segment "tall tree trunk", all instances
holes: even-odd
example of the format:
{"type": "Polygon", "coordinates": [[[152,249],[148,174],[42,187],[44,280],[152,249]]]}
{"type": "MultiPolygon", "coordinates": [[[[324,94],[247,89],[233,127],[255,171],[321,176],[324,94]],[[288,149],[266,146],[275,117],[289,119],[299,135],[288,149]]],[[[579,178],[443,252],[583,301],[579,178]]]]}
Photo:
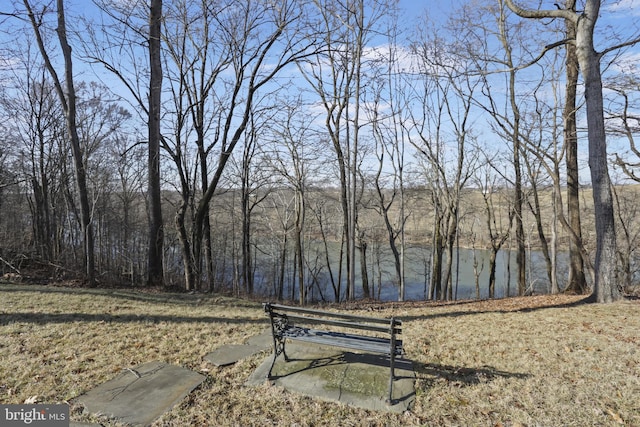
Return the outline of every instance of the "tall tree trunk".
{"type": "Polygon", "coordinates": [[[514,209],[515,211],[516,243],[517,247],[516,254],[518,295],[524,295],[526,288],[526,246],[523,222],[523,201],[524,197],[522,187],[522,177],[520,155],[520,143],[519,130],[514,130],[514,151],[513,160],[515,171],[514,209]]]}
{"type": "Polygon", "coordinates": [[[300,186],[296,190],[295,217],[296,215],[295,226],[295,247],[297,266],[297,274],[300,296],[300,303],[301,305],[305,303],[307,299],[305,284],[304,265],[303,231],[305,210],[304,201],[304,193],[300,186]]]}
{"type": "Polygon", "coordinates": [[[594,50],[593,39],[594,29],[599,12],[600,0],[588,0],[585,5],[585,10],[576,21],[576,51],[585,86],[589,151],[589,162],[592,183],[595,215],[596,235],[596,243],[594,297],[599,302],[610,302],[621,299],[622,295],[617,283],[617,247],[615,228],[613,199],[608,168],[606,140],[603,107],[602,83],[600,65],[600,55],[594,50]]]}
{"type": "MultiPolygon", "coordinates": [[[[207,290],[211,292],[215,290],[215,279],[211,233],[210,216],[206,214],[203,218],[202,225],[202,233],[200,235],[204,242],[204,249],[202,243],[197,240],[197,233],[193,232],[193,244],[197,245],[194,249],[194,258],[197,266],[201,266],[202,248],[204,251],[204,261],[206,265],[207,279],[207,290]]],[[[197,147],[200,166],[200,175],[202,194],[206,193],[208,185],[208,171],[207,152],[205,149],[205,136],[202,123],[204,122],[202,108],[198,106],[198,111],[195,122],[200,123],[195,126],[197,135],[197,147]]],[[[198,272],[202,277],[202,271],[199,267],[198,272]]],[[[195,227],[195,219],[194,221],[194,229],[195,227]]]]}
{"type": "MultiPolygon", "coordinates": [[[[284,233],[280,257],[279,261],[280,261],[278,281],[278,293],[281,300],[284,294],[284,289],[286,270],[286,256],[287,252],[288,240],[288,233],[285,229],[284,233]]],[[[291,287],[292,291],[291,300],[295,299],[293,293],[295,291],[295,287],[293,286],[291,287]]]]}
{"type": "Polygon", "coordinates": [[[160,116],[162,81],[162,71],[160,45],[162,9],[162,0],[151,0],[149,20],[149,49],[150,71],[149,99],[148,138],[148,176],[149,218],[148,282],[148,286],[161,286],[163,282],[163,251],[164,235],[162,213],[161,186],[160,177],[160,116]]]}
{"type": "Polygon", "coordinates": [[[64,8],[64,0],[57,0],[58,12],[58,26],[57,30],[65,62],[65,81],[67,93],[67,107],[66,111],[67,127],[71,142],[77,186],[79,195],[81,215],[81,225],[83,233],[84,261],[85,275],[89,286],[95,286],[95,271],[94,240],[91,216],[91,209],[88,197],[84,159],[76,124],[76,97],[73,79],[71,48],[67,41],[64,8]]]}
{"type": "Polygon", "coordinates": [[[360,232],[359,240],[360,262],[361,280],[362,284],[363,296],[365,298],[371,298],[371,294],[369,284],[368,272],[367,263],[367,243],[360,232]]]}
{"type": "MultiPolygon", "coordinates": [[[[553,212],[553,216],[551,224],[551,253],[550,257],[551,261],[551,270],[548,272],[550,280],[550,286],[552,294],[557,294],[559,291],[557,276],[557,225],[558,209],[561,205],[560,206],[555,202],[556,198],[554,194],[552,203],[553,212]]],[[[552,190],[553,193],[557,191],[555,187],[552,190]]]]}
{"type": "Polygon", "coordinates": [[[444,299],[442,287],[442,269],[444,245],[444,241],[441,230],[441,221],[439,215],[434,216],[434,223],[432,245],[431,279],[429,298],[431,299],[438,300],[444,299]]]}
{"type": "Polygon", "coordinates": [[[188,205],[188,191],[183,189],[183,200],[176,213],[175,220],[175,225],[182,248],[182,253],[185,283],[185,290],[192,290],[196,289],[196,276],[193,255],[185,223],[185,217],[188,205]]]}
{"type": "Polygon", "coordinates": [[[442,299],[453,300],[453,273],[454,251],[456,243],[456,238],[458,231],[458,223],[459,219],[455,207],[450,205],[447,207],[446,224],[446,237],[443,242],[446,246],[446,262],[444,268],[443,282],[445,286],[445,291],[442,299]]]}
{"type": "MultiPolygon", "coordinates": [[[[576,52],[576,46],[569,42],[566,46],[566,92],[563,116],[564,122],[564,141],[566,153],[567,193],[567,206],[568,222],[574,233],[570,233],[571,238],[569,242],[569,273],[568,284],[564,292],[580,294],[587,292],[587,286],[581,247],[581,221],[579,195],[578,146],[576,119],[576,96],[579,70],[576,52]]],[[[574,23],[566,20],[566,39],[576,39],[576,29],[574,23]]],[[[567,0],[566,6],[567,10],[575,11],[576,0],[567,0]]]]}
{"type": "Polygon", "coordinates": [[[249,296],[253,294],[254,286],[252,270],[253,261],[251,247],[251,217],[250,200],[251,192],[250,173],[251,153],[254,138],[250,138],[246,143],[243,153],[242,161],[241,180],[241,202],[242,224],[242,279],[244,290],[249,296]]]}
{"type": "Polygon", "coordinates": [[[497,261],[496,262],[498,250],[495,247],[490,250],[489,267],[489,277],[488,288],[489,298],[492,299],[495,297],[496,267],[497,261]]]}

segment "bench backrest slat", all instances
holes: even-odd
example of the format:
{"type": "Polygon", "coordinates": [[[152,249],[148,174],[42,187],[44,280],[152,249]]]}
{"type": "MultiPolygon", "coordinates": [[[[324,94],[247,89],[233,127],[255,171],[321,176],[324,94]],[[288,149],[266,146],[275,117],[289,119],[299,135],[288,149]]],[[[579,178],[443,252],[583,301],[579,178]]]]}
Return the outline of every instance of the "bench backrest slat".
{"type": "MultiPolygon", "coordinates": [[[[337,320],[326,318],[318,318],[298,315],[292,314],[288,314],[287,317],[291,320],[295,321],[297,320],[303,323],[324,324],[339,327],[341,327],[385,333],[391,333],[391,320],[386,326],[349,322],[350,321],[337,320]]],[[[396,326],[395,328],[395,334],[401,333],[401,329],[396,326]]]]}
{"type": "MultiPolygon", "coordinates": [[[[351,315],[318,310],[307,309],[298,307],[285,306],[276,304],[264,304],[280,312],[292,312],[311,315],[314,316],[325,316],[344,319],[348,321],[372,323],[390,325],[391,319],[378,318],[372,317],[351,315]]],[[[397,327],[401,327],[402,321],[394,318],[394,325],[397,327]]]]}

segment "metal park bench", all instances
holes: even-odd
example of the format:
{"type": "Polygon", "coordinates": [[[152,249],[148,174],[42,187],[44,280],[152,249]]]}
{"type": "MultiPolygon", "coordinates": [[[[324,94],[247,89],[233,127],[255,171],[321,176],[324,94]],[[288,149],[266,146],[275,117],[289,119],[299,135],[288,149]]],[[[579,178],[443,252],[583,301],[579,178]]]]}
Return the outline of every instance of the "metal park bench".
{"type": "Polygon", "coordinates": [[[402,329],[402,321],[393,318],[387,319],[348,315],[268,303],[264,303],[263,306],[270,319],[274,346],[274,356],[267,377],[271,378],[274,365],[278,356],[283,353],[285,361],[290,361],[284,348],[287,339],[356,350],[361,352],[387,355],[389,359],[390,372],[388,404],[392,403],[393,382],[395,378],[395,359],[403,356],[402,340],[398,338],[402,329]],[[344,329],[366,331],[378,336],[372,336],[343,332],[344,329]],[[330,326],[334,330],[327,330],[311,329],[308,325],[330,326]]]}

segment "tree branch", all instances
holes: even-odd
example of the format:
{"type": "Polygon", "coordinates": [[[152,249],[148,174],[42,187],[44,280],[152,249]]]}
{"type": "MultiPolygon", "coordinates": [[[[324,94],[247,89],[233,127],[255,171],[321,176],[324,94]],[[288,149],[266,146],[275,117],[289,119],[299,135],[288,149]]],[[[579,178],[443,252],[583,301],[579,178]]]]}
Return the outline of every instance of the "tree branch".
{"type": "Polygon", "coordinates": [[[640,43],[640,36],[636,38],[610,47],[603,50],[599,55],[601,57],[612,51],[623,48],[624,47],[633,46],[639,43],[640,43]]]}
{"type": "Polygon", "coordinates": [[[539,61],[551,50],[558,47],[570,43],[572,43],[576,40],[572,38],[568,38],[546,45],[539,55],[535,58],[527,63],[512,67],[494,70],[483,70],[464,73],[451,73],[441,76],[450,78],[453,77],[458,77],[464,74],[473,75],[478,75],[485,76],[494,74],[509,73],[507,72],[519,71],[527,68],[535,64],[539,61]]]}
{"type": "Polygon", "coordinates": [[[579,15],[570,10],[564,9],[537,10],[525,9],[517,5],[511,0],[504,0],[508,8],[519,16],[525,18],[531,18],[535,19],[546,18],[560,18],[570,20],[575,23],[577,20],[579,15]]]}

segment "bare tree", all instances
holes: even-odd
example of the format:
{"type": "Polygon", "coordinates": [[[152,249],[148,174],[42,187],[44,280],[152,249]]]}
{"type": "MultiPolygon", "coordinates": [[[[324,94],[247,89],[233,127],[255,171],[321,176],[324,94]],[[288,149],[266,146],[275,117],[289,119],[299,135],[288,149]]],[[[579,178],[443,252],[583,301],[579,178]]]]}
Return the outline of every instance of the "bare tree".
{"type": "Polygon", "coordinates": [[[167,59],[173,66],[167,68],[167,78],[172,88],[172,100],[176,107],[173,116],[173,146],[167,148],[180,174],[180,189],[182,200],[176,215],[176,222],[183,248],[183,260],[187,289],[198,289],[206,271],[208,289],[214,289],[213,255],[210,218],[207,214],[202,221],[202,244],[196,244],[193,211],[199,193],[206,193],[209,183],[210,152],[219,140],[223,105],[215,99],[223,93],[220,74],[230,66],[232,49],[226,49],[226,44],[217,42],[224,39],[224,27],[216,17],[216,11],[204,2],[174,1],[166,9],[166,18],[164,22],[164,36],[166,41],[167,59]],[[193,142],[195,145],[195,154],[191,155],[193,142]],[[195,132],[195,139],[190,136],[195,132]]]}
{"type": "Polygon", "coordinates": [[[631,289],[635,285],[637,285],[637,276],[640,269],[640,265],[638,265],[638,252],[640,249],[640,235],[638,225],[638,221],[640,217],[640,213],[637,202],[637,194],[636,190],[624,185],[619,186],[614,186],[614,194],[617,210],[619,237],[619,245],[618,250],[621,267],[621,272],[622,282],[631,289]]]}
{"type": "Polygon", "coordinates": [[[563,215],[561,202],[562,202],[560,183],[560,164],[566,151],[566,145],[559,144],[560,136],[559,111],[561,103],[557,88],[558,75],[557,56],[544,66],[550,70],[549,77],[551,84],[552,102],[548,103],[541,99],[539,92],[544,92],[546,88],[542,83],[533,91],[532,96],[535,101],[535,112],[531,113],[529,119],[522,127],[522,141],[525,149],[523,159],[528,173],[531,191],[526,200],[535,219],[535,224],[540,244],[541,251],[545,261],[550,291],[553,295],[559,292],[557,253],[558,245],[557,230],[558,218],[563,215]],[[541,202],[541,192],[545,185],[549,186],[549,177],[551,177],[551,204],[552,214],[549,220],[551,238],[548,242],[541,202]]]}
{"type": "Polygon", "coordinates": [[[147,247],[146,236],[148,231],[145,216],[140,214],[143,210],[143,202],[140,197],[144,190],[146,178],[146,165],[144,161],[147,154],[143,145],[134,145],[127,135],[118,133],[111,138],[109,146],[110,154],[113,158],[115,176],[114,180],[117,184],[116,199],[117,230],[120,237],[115,245],[115,252],[119,258],[118,263],[121,267],[121,273],[133,287],[146,274],[147,254],[147,247]]]}
{"type": "Polygon", "coordinates": [[[608,170],[601,73],[600,62],[603,55],[615,49],[637,43],[640,39],[628,41],[606,49],[601,52],[596,51],[594,44],[594,37],[596,25],[600,12],[601,0],[586,0],[582,12],[568,9],[546,10],[527,9],[517,5],[511,0],[505,0],[508,7],[519,16],[534,19],[559,18],[575,26],[575,40],[566,41],[576,45],[576,52],[585,87],[589,149],[589,162],[595,213],[596,239],[594,298],[599,302],[611,302],[621,299],[622,295],[617,275],[617,254],[613,197],[611,187],[611,181],[608,170]]]}
{"type": "MultiPolygon", "coordinates": [[[[541,201],[541,192],[547,185],[547,176],[543,171],[541,163],[548,159],[553,166],[547,167],[545,172],[553,171],[556,177],[560,175],[557,166],[560,159],[557,141],[554,137],[557,126],[553,126],[552,149],[543,145],[544,135],[542,114],[540,114],[537,131],[532,129],[531,133],[538,134],[538,139],[533,136],[524,138],[527,145],[527,149],[534,152],[533,157],[531,154],[523,156],[523,162],[529,178],[530,192],[526,200],[530,210],[535,219],[535,225],[540,245],[540,250],[545,261],[548,279],[550,284],[550,291],[553,295],[559,291],[557,276],[557,259],[556,255],[557,245],[557,220],[559,213],[557,203],[558,199],[555,195],[556,187],[551,187],[552,195],[551,201],[553,216],[546,221],[551,221],[551,241],[548,240],[545,225],[543,209],[541,201]]],[[[557,182],[554,178],[553,183],[557,182]]]]}
{"type": "Polygon", "coordinates": [[[44,7],[43,13],[35,14],[29,0],[23,0],[31,24],[33,28],[38,46],[59,98],[64,112],[73,156],[76,182],[80,204],[80,219],[83,236],[84,268],[85,278],[90,286],[95,286],[94,240],[91,213],[91,208],[88,197],[85,160],[79,137],[76,122],[76,97],[73,73],[73,63],[71,53],[71,47],[68,42],[64,1],[57,0],[57,33],[65,64],[64,75],[64,87],[45,47],[42,31],[44,7]]]}
{"type": "Polygon", "coordinates": [[[251,123],[246,132],[241,161],[236,168],[240,177],[241,187],[242,244],[241,276],[245,291],[250,295],[254,293],[254,274],[256,258],[254,254],[258,249],[260,239],[254,236],[253,213],[270,194],[273,187],[279,184],[279,180],[273,180],[273,168],[263,146],[261,137],[267,129],[266,123],[276,120],[271,115],[257,119],[253,113],[251,123]]]}
{"type": "Polygon", "coordinates": [[[286,181],[293,190],[294,196],[294,246],[298,287],[299,291],[298,295],[300,304],[306,303],[308,298],[307,291],[310,286],[307,284],[308,280],[305,274],[307,264],[305,230],[307,219],[308,188],[314,172],[317,173],[317,146],[311,133],[312,125],[315,117],[307,113],[301,98],[297,97],[287,103],[280,108],[282,115],[276,120],[272,130],[274,143],[271,150],[272,154],[269,159],[273,170],[277,171],[286,181]]]}
{"type": "MultiPolygon", "coordinates": [[[[608,120],[608,129],[612,134],[625,140],[627,146],[622,153],[615,153],[615,167],[620,168],[624,177],[636,183],[640,182],[640,178],[636,171],[639,164],[640,152],[636,145],[636,139],[640,131],[640,116],[633,111],[633,105],[636,105],[640,92],[640,80],[634,75],[616,77],[605,84],[613,99],[608,103],[608,107],[606,112],[608,120]]],[[[636,284],[638,271],[637,254],[639,248],[637,226],[638,217],[637,198],[637,193],[633,185],[625,185],[621,183],[614,187],[614,198],[617,209],[619,246],[618,250],[621,266],[622,282],[627,286],[632,286],[636,284]]]]}
{"type": "Polygon", "coordinates": [[[0,101],[0,105],[4,113],[4,122],[9,124],[4,133],[15,137],[12,143],[5,146],[15,148],[14,155],[21,159],[21,174],[31,187],[29,202],[32,220],[33,246],[39,257],[48,262],[61,262],[57,259],[57,216],[54,208],[63,193],[57,189],[67,188],[61,182],[63,168],[61,162],[67,161],[62,154],[69,151],[64,141],[65,118],[61,110],[59,100],[47,72],[38,61],[34,60],[30,48],[23,50],[24,55],[22,61],[23,76],[15,75],[11,80],[17,89],[11,95],[5,94],[0,101]]]}
{"type": "Polygon", "coordinates": [[[435,213],[433,221],[432,273],[431,277],[432,289],[438,299],[454,299],[453,269],[460,230],[461,212],[461,200],[465,186],[477,167],[477,151],[470,148],[475,137],[471,128],[471,116],[475,93],[480,81],[467,72],[473,64],[459,50],[460,40],[454,36],[451,41],[445,41],[438,30],[432,34],[424,34],[412,44],[412,50],[418,59],[422,82],[414,89],[418,94],[416,100],[420,106],[420,116],[411,112],[412,122],[416,124],[409,132],[409,139],[425,162],[425,170],[435,213]]]}
{"type": "MultiPolygon", "coordinates": [[[[162,286],[164,282],[164,227],[162,212],[160,161],[161,151],[161,95],[162,91],[161,24],[163,17],[163,7],[162,0],[152,0],[148,6],[137,3],[115,4],[101,0],[95,0],[95,5],[113,22],[97,24],[87,22],[86,38],[83,42],[84,54],[89,62],[102,65],[120,81],[129,93],[134,109],[146,123],[147,137],[147,188],[149,201],[148,220],[147,284],[151,286],[162,286]],[[146,49],[141,50],[140,45],[146,45],[146,49]]],[[[118,94],[121,98],[130,99],[122,94],[118,94]]]]}
{"type": "Polygon", "coordinates": [[[321,194],[321,197],[315,197],[309,205],[310,210],[314,216],[320,238],[320,243],[322,247],[322,254],[332,288],[334,301],[339,302],[342,297],[342,285],[341,280],[342,276],[343,240],[343,223],[338,234],[338,238],[340,242],[340,246],[337,275],[334,272],[334,264],[331,258],[331,254],[335,252],[332,248],[330,243],[335,239],[336,230],[334,230],[334,225],[332,221],[340,212],[332,212],[330,201],[333,199],[332,194],[321,194]]]}
{"type": "Polygon", "coordinates": [[[347,299],[355,298],[355,255],[357,235],[357,200],[362,191],[357,187],[360,180],[358,167],[362,159],[362,155],[359,151],[359,142],[361,103],[361,93],[364,85],[363,74],[366,45],[375,34],[375,27],[391,6],[390,2],[383,2],[360,0],[343,0],[339,1],[315,0],[323,28],[324,46],[319,55],[312,61],[307,61],[300,64],[300,69],[316,94],[326,113],[325,125],[337,161],[341,192],[341,202],[343,213],[344,240],[347,246],[346,262],[347,274],[347,299]]]}
{"type": "Polygon", "coordinates": [[[458,27],[466,25],[473,30],[463,39],[466,43],[458,43],[460,55],[474,62],[476,67],[471,74],[479,74],[484,82],[476,98],[476,104],[490,115],[490,124],[495,133],[509,143],[511,169],[510,180],[513,186],[513,198],[515,237],[516,249],[515,253],[517,268],[517,287],[519,295],[524,295],[527,286],[526,267],[526,245],[523,208],[525,197],[523,186],[523,152],[522,129],[526,107],[519,97],[522,92],[523,80],[518,73],[519,69],[514,66],[519,51],[526,51],[528,39],[522,35],[522,27],[511,28],[507,21],[507,11],[502,0],[498,0],[496,5],[489,4],[484,7],[476,7],[471,3],[461,18],[456,20],[458,27]],[[492,73],[487,73],[487,67],[493,64],[506,69],[503,82],[496,81],[492,73]],[[492,47],[491,39],[495,39],[497,48],[492,47]]]}
{"type": "Polygon", "coordinates": [[[525,238],[523,224],[523,205],[524,201],[521,154],[522,150],[521,131],[521,113],[518,101],[516,95],[516,71],[513,66],[512,43],[507,28],[504,8],[501,4],[499,19],[499,38],[502,44],[505,55],[504,62],[509,67],[508,78],[508,95],[511,113],[511,126],[509,130],[509,137],[513,145],[512,150],[512,162],[514,170],[514,212],[516,244],[517,248],[516,252],[518,295],[524,295],[526,288],[526,259],[525,238]]]}
{"type": "Polygon", "coordinates": [[[231,155],[247,129],[252,114],[260,100],[259,95],[264,86],[273,81],[281,70],[298,60],[310,54],[316,43],[315,36],[309,32],[305,33],[301,19],[302,13],[296,0],[282,0],[269,5],[252,3],[246,4],[235,2],[222,13],[217,14],[216,18],[222,29],[222,42],[226,44],[231,51],[230,67],[232,78],[227,85],[231,89],[223,109],[219,109],[221,128],[215,142],[219,149],[216,166],[206,188],[196,206],[194,220],[194,245],[200,245],[203,239],[205,220],[209,214],[209,205],[217,189],[231,155]]]}
{"type": "MultiPolygon", "coordinates": [[[[173,3],[163,18],[165,22],[164,45],[169,59],[176,65],[177,71],[169,76],[173,88],[174,102],[179,114],[163,111],[176,117],[173,136],[180,135],[180,144],[174,137],[173,146],[169,146],[168,134],[163,136],[163,146],[174,160],[177,168],[185,168],[179,187],[184,196],[179,211],[178,223],[190,218],[191,235],[187,235],[186,225],[182,226],[183,256],[189,266],[191,280],[187,281],[190,288],[196,286],[202,276],[202,262],[203,244],[210,289],[213,285],[213,259],[211,245],[210,212],[211,202],[222,179],[227,164],[236,146],[240,143],[256,104],[263,101],[260,93],[282,69],[305,55],[316,42],[312,29],[304,28],[300,19],[304,12],[303,3],[296,0],[283,0],[270,3],[258,2],[243,3],[234,1],[195,5],[184,2],[173,3]],[[192,152],[187,147],[189,128],[194,128],[197,165],[187,167],[180,155],[190,156],[192,152]],[[191,212],[190,216],[180,219],[187,209],[191,212]],[[190,177],[188,171],[195,171],[197,179],[190,177]],[[195,183],[200,181],[200,189],[196,192],[195,183]],[[185,199],[192,205],[185,209],[185,199]]],[[[105,49],[97,49],[103,37],[94,36],[94,46],[87,46],[88,56],[114,73],[130,92],[139,109],[149,118],[152,113],[144,99],[146,70],[152,64],[139,61],[138,41],[145,35],[143,19],[151,19],[150,10],[133,10],[127,5],[113,5],[101,3],[101,7],[118,25],[103,28],[111,35],[105,38],[112,43],[105,49]],[[123,35],[116,32],[123,27],[130,33],[123,35]]],[[[159,84],[160,74],[156,73],[154,84],[159,84]]]]}
{"type": "MultiPolygon", "coordinates": [[[[385,226],[388,244],[393,256],[396,280],[399,286],[398,295],[398,300],[403,301],[405,297],[404,255],[403,235],[404,225],[406,220],[404,212],[403,186],[404,144],[402,137],[398,138],[403,128],[394,126],[392,118],[377,117],[382,109],[380,103],[382,99],[376,98],[368,112],[371,117],[373,137],[376,143],[376,154],[378,158],[377,169],[374,176],[373,182],[376,194],[375,209],[382,218],[385,226]],[[391,209],[399,205],[399,215],[391,209]],[[392,172],[388,174],[383,173],[389,166],[392,172]],[[384,123],[391,120],[391,124],[384,123]]],[[[368,285],[365,294],[369,296],[368,285]]]]}

